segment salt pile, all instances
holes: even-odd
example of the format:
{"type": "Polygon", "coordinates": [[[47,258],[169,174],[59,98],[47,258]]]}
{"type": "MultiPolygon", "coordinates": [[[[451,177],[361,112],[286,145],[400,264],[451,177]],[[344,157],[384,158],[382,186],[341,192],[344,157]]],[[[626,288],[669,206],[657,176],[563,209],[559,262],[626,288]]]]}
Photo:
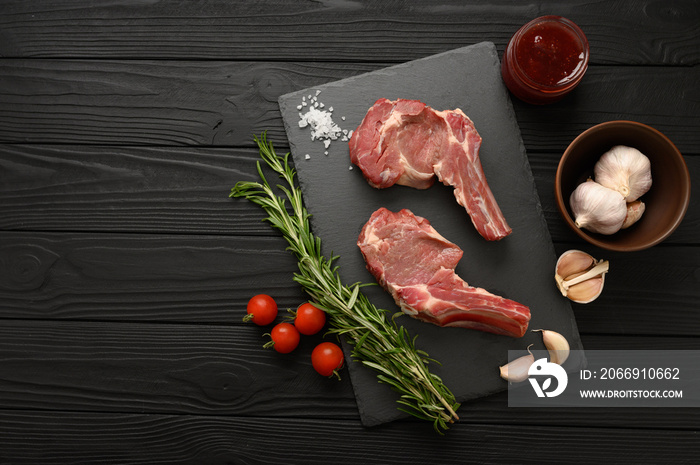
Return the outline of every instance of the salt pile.
{"type": "MultiPolygon", "coordinates": [[[[348,141],[352,135],[353,130],[342,129],[338,124],[333,121],[333,107],[329,107],[326,111],[324,103],[318,101],[318,95],[322,92],[318,89],[314,95],[310,94],[302,97],[302,102],[297,107],[300,119],[298,123],[300,128],[309,128],[312,141],[323,141],[325,150],[323,154],[328,155],[328,149],[333,141],[339,140],[344,141],[348,141]],[[304,114],[301,110],[307,107],[309,108],[304,114]]],[[[310,155],[306,154],[305,159],[311,159],[310,155]]],[[[345,117],[340,117],[344,121],[345,117]]]]}

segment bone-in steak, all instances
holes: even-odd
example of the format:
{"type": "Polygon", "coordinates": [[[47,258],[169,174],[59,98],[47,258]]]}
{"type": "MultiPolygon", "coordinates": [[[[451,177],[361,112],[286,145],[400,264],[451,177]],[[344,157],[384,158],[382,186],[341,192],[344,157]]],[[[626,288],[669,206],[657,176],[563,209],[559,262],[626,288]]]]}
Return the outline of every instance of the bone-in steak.
{"type": "Polygon", "coordinates": [[[530,318],[530,309],[519,303],[490,293],[483,289],[470,286],[453,271],[464,253],[461,249],[441,236],[425,218],[416,216],[406,208],[396,213],[381,208],[374,212],[363,228],[358,240],[358,245],[365,259],[368,269],[382,286],[389,292],[404,312],[415,318],[441,326],[453,326],[470,328],[519,338],[525,334],[530,318]]]}
{"type": "Polygon", "coordinates": [[[400,99],[393,101],[383,98],[376,101],[350,139],[349,146],[351,161],[360,168],[369,184],[376,188],[386,188],[396,184],[425,189],[433,184],[436,176],[443,183],[454,187],[454,194],[458,203],[465,208],[478,232],[488,240],[499,240],[512,233],[488,185],[479,157],[479,150],[482,140],[473,123],[460,109],[437,111],[417,100],[400,99]]]}

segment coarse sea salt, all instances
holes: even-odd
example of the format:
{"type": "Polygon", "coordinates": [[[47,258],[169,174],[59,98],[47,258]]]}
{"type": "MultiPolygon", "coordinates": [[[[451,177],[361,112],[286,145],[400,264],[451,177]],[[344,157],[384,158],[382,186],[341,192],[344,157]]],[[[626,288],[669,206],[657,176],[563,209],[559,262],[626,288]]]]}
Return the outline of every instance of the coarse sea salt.
{"type": "MultiPolygon", "coordinates": [[[[328,155],[328,150],[332,142],[337,140],[348,141],[352,135],[353,130],[342,129],[333,119],[333,106],[324,111],[325,105],[317,99],[321,91],[316,89],[315,95],[302,96],[301,104],[297,106],[298,111],[308,107],[306,113],[299,112],[299,120],[298,124],[300,128],[309,128],[312,141],[323,141],[325,150],[323,154],[328,155]]],[[[310,159],[308,153],[304,159],[310,159]]],[[[345,122],[345,115],[340,118],[345,122]]]]}
{"type": "Polygon", "coordinates": [[[333,121],[331,112],[318,109],[312,105],[305,114],[300,113],[299,127],[304,128],[309,127],[311,131],[311,140],[323,140],[328,141],[338,139],[342,134],[342,129],[333,121]]]}

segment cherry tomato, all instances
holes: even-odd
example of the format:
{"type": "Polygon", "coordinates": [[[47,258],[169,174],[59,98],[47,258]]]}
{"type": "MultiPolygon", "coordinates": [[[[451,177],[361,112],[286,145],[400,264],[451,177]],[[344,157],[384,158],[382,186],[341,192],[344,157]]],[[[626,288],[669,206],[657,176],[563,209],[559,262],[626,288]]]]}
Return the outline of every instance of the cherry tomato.
{"type": "Polygon", "coordinates": [[[290,323],[282,322],[273,327],[270,334],[271,340],[263,346],[267,348],[273,347],[277,352],[285,354],[292,352],[298,345],[300,341],[300,335],[295,326],[290,323]]]}
{"type": "Polygon", "coordinates": [[[243,319],[245,322],[250,321],[260,326],[268,325],[274,321],[278,313],[278,307],[274,299],[268,295],[264,294],[259,294],[250,299],[247,305],[247,314],[243,319]]]}
{"type": "Polygon", "coordinates": [[[321,375],[329,377],[335,374],[339,378],[337,371],[343,367],[344,361],[344,356],[341,348],[337,345],[331,342],[322,342],[313,349],[311,357],[314,369],[321,375]]]}
{"type": "Polygon", "coordinates": [[[312,335],[318,333],[324,326],[326,322],[326,316],[324,311],[316,307],[310,303],[304,303],[298,307],[294,321],[294,324],[300,333],[306,335],[312,335]]]}

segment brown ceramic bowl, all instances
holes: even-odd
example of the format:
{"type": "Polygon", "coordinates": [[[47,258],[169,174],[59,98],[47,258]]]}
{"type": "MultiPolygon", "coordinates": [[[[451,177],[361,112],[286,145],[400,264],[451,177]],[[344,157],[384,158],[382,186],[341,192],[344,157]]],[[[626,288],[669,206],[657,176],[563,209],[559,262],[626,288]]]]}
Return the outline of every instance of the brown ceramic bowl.
{"type": "Polygon", "coordinates": [[[686,212],[690,198],[690,176],[685,162],[680,152],[670,140],[656,129],[638,122],[626,121],[611,121],[589,128],[574,139],[562,156],[557,169],[555,183],[555,196],[557,206],[564,220],[576,234],[590,243],[604,249],[616,251],[636,251],[649,248],[663,241],[679,226],[686,212]],[[593,176],[593,167],[603,153],[616,145],[624,145],[636,148],[650,158],[652,174],[652,185],[649,191],[640,198],[645,204],[645,211],[640,220],[628,228],[611,235],[606,235],[590,232],[575,225],[569,202],[570,195],[580,183],[593,176]]]}

